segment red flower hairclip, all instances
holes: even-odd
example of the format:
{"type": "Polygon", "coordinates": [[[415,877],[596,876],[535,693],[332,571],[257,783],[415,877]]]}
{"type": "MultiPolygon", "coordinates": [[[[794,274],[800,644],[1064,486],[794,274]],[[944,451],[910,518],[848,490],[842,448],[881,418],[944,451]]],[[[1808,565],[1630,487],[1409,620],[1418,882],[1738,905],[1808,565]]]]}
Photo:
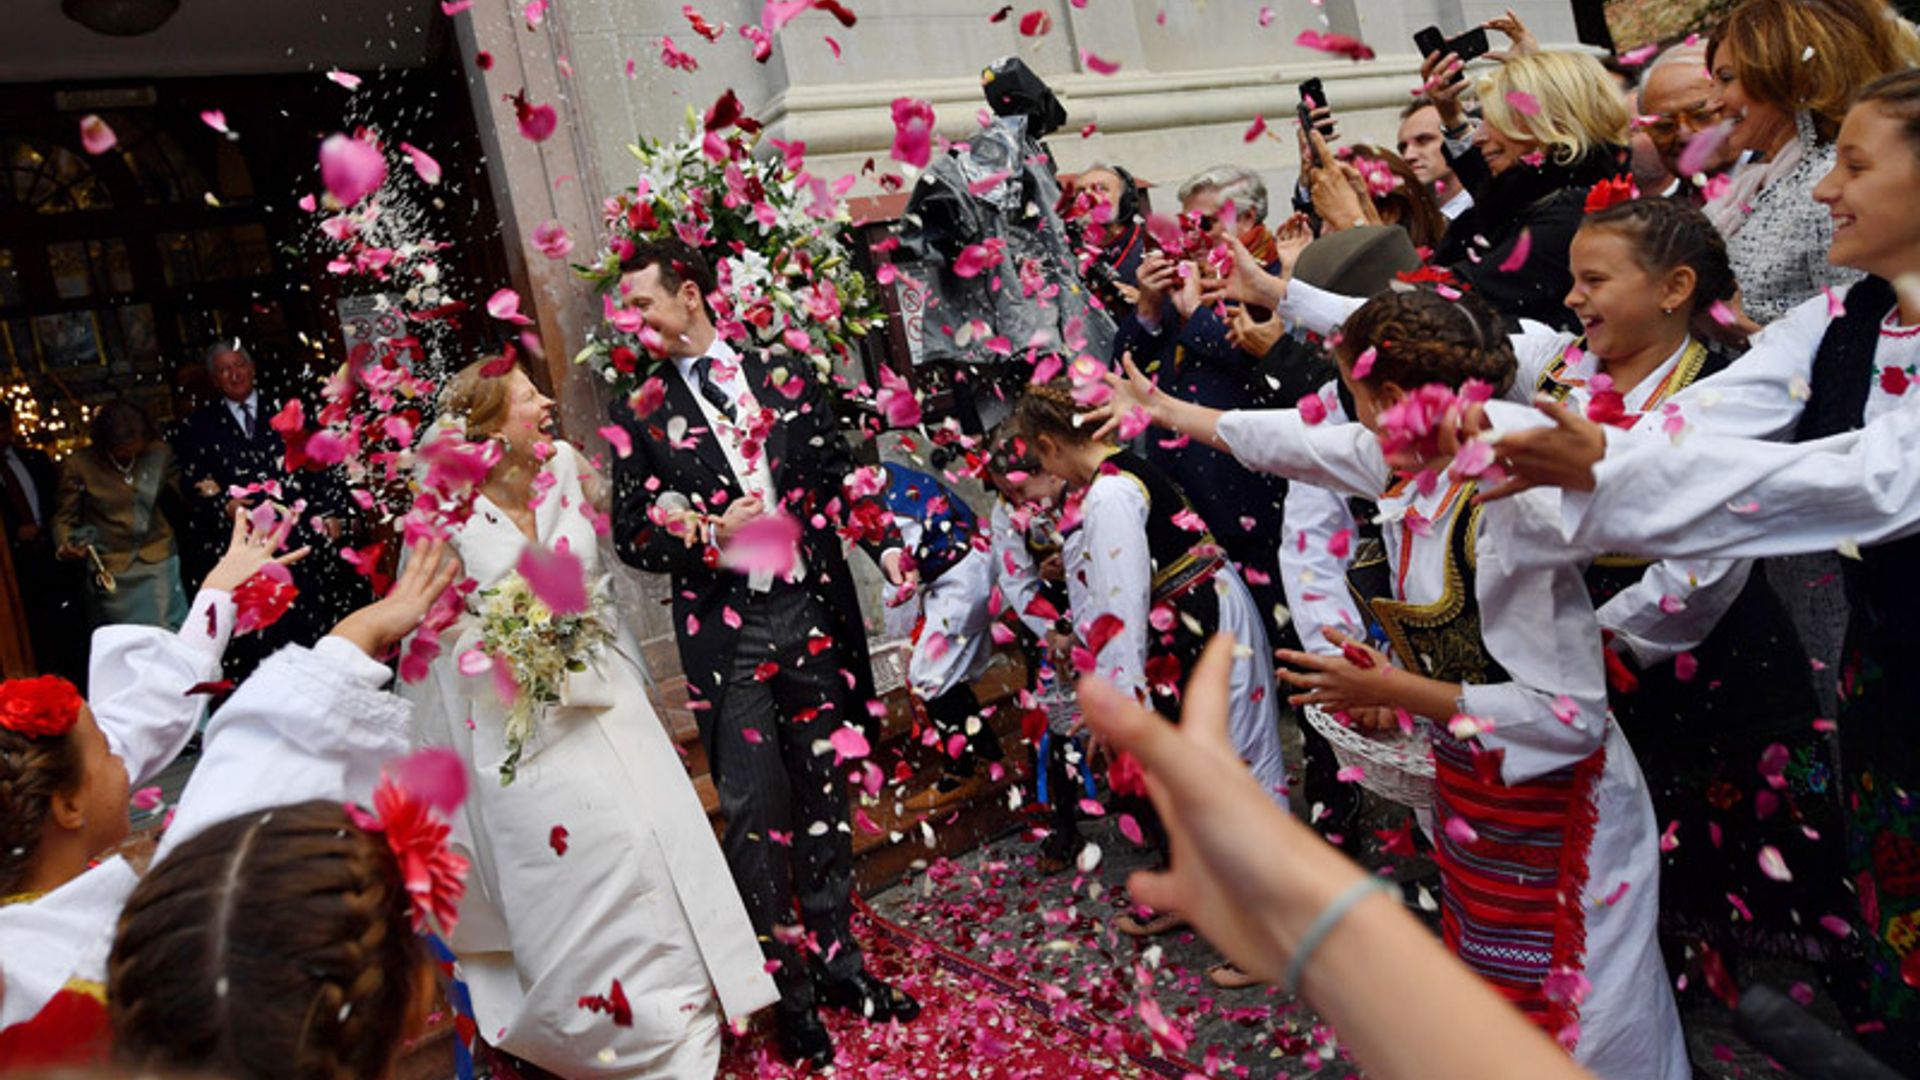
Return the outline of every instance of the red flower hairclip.
{"type": "Polygon", "coordinates": [[[1595,183],[1590,187],[1583,211],[1588,214],[1596,213],[1617,205],[1639,198],[1641,193],[1630,176],[1618,176],[1595,183]]]}
{"type": "Polygon", "coordinates": [[[1447,267],[1434,265],[1425,265],[1413,271],[1396,272],[1395,281],[1409,285],[1429,284],[1449,286],[1458,289],[1465,287],[1447,267]]]}
{"type": "Polygon", "coordinates": [[[85,703],[77,688],[66,679],[52,674],[0,682],[0,728],[28,737],[63,736],[73,728],[85,703]]]}
{"type": "Polygon", "coordinates": [[[433,815],[435,807],[449,813],[466,799],[466,780],[463,765],[447,748],[429,748],[394,763],[374,790],[372,815],[350,804],[346,811],[365,830],[382,832],[398,863],[412,904],[412,925],[415,932],[426,932],[430,917],[442,934],[451,934],[457,922],[459,903],[465,892],[469,861],[449,849],[450,826],[433,815]]]}

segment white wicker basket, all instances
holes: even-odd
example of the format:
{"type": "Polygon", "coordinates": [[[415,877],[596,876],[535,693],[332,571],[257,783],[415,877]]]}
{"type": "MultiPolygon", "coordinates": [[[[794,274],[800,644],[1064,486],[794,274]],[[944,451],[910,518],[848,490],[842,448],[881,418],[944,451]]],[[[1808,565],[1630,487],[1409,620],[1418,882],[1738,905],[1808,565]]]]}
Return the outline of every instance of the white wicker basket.
{"type": "Polygon", "coordinates": [[[1343,767],[1357,767],[1363,771],[1357,783],[1367,790],[1381,797],[1417,810],[1426,808],[1431,800],[1434,772],[1430,744],[1423,724],[1417,724],[1412,734],[1395,730],[1378,734],[1365,733],[1345,726],[1318,706],[1308,705],[1303,708],[1306,721],[1331,743],[1337,761],[1343,767]]]}

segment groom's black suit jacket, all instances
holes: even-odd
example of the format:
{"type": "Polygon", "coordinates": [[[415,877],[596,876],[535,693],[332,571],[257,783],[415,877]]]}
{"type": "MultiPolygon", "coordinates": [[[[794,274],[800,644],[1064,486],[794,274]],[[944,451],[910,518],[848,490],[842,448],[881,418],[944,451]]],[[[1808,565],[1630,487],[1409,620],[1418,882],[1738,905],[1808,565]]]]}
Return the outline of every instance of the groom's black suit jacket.
{"type": "MultiPolygon", "coordinates": [[[[643,570],[671,574],[673,616],[679,652],[703,736],[718,715],[739,635],[724,616],[728,607],[739,613],[751,602],[747,576],[716,564],[717,552],[701,544],[690,546],[653,523],[648,510],[667,492],[682,494],[699,510],[716,514],[742,494],[724,453],[686,381],[669,361],[655,369],[667,389],[663,405],[646,417],[637,417],[624,399],[611,404],[611,419],[631,436],[631,453],[614,461],[613,525],[617,550],[624,561],[643,570]],[[685,419],[686,431],[681,433],[674,419],[685,419]],[[682,436],[675,446],[670,426],[682,436]]],[[[831,636],[839,661],[852,675],[849,722],[864,728],[870,723],[864,706],[874,697],[870,658],[855,585],[835,527],[847,507],[842,483],[855,466],[823,390],[814,379],[794,374],[784,388],[774,386],[766,358],[742,355],[740,368],[760,406],[776,413],[764,450],[776,491],[803,529],[799,548],[807,569],[803,584],[819,602],[829,624],[816,628],[831,636]],[[793,398],[796,381],[804,388],[793,398]]],[[[791,632],[804,637],[812,628],[795,626],[791,632]]],[[[876,554],[891,543],[866,546],[876,554]]]]}

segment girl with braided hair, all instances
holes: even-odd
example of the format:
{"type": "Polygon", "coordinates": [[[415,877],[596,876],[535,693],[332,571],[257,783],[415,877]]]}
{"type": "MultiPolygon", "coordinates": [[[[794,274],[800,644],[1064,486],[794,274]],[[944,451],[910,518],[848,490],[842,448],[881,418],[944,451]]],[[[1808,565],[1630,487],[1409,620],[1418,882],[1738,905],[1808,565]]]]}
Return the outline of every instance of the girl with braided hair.
{"type": "MultiPolygon", "coordinates": [[[[1251,592],[1179,488],[1151,463],[1099,436],[1068,379],[1031,386],[1016,406],[1011,420],[1041,469],[1065,482],[1063,563],[1074,627],[1084,651],[1074,666],[1092,669],[1171,719],[1178,717],[1177,694],[1209,638],[1224,629],[1238,641],[1232,678],[1234,704],[1229,727],[1236,748],[1275,803],[1287,805],[1286,784],[1268,639],[1251,592]]],[[[1116,925],[1134,937],[1162,933],[1184,924],[1177,914],[1164,912],[1142,919],[1129,912],[1116,925]]]]}
{"type": "Polygon", "coordinates": [[[1219,412],[1174,399],[1157,389],[1129,361],[1103,414],[1110,427],[1141,409],[1151,422],[1233,454],[1247,466],[1379,502],[1385,558],[1354,572],[1358,602],[1391,647],[1392,657],[1335,629],[1324,631],[1340,655],[1280,651],[1283,679],[1299,691],[1290,701],[1335,713],[1384,708],[1424,720],[1433,746],[1435,853],[1443,884],[1442,937],[1461,959],[1605,1080],[1685,1080],[1691,1073],[1678,1014],[1657,946],[1658,836],[1645,782],[1624,735],[1609,718],[1599,629],[1578,560],[1561,553],[1558,497],[1550,494],[1477,507],[1474,498],[1483,467],[1441,460],[1412,480],[1393,477],[1387,451],[1423,441],[1453,400],[1483,399],[1506,389],[1516,373],[1513,349],[1493,310],[1475,295],[1421,289],[1382,293],[1348,318],[1333,350],[1360,423],[1315,425],[1296,410],[1219,412]]]}
{"type": "Polygon", "coordinates": [[[400,825],[389,820],[377,828],[337,800],[313,800],[229,817],[175,848],[134,890],[121,917],[108,968],[107,990],[115,1056],[131,1065],[205,1069],[236,1080],[358,1080],[388,1076],[407,1039],[420,1033],[433,1000],[434,970],[424,940],[416,933],[406,880],[387,833],[400,825]]]}
{"type": "MultiPolygon", "coordinates": [[[[243,524],[236,527],[234,547],[210,576],[178,635],[146,628],[110,628],[95,635],[91,707],[60,679],[13,680],[0,685],[0,821],[8,846],[0,852],[8,895],[0,909],[0,1072],[17,1065],[96,1059],[105,1050],[107,961],[115,922],[139,878],[120,856],[85,867],[125,837],[129,777],[145,779],[179,752],[199,717],[196,683],[214,678],[234,616],[230,591],[275,556],[279,533],[259,537],[243,524]]],[[[173,849],[224,817],[295,798],[368,798],[382,762],[406,748],[406,707],[381,689],[391,672],[374,659],[413,627],[451,581],[457,565],[438,545],[423,545],[386,599],[351,614],[314,648],[290,646],[273,656],[215,714],[205,732],[205,748],[153,860],[162,866],[173,849]]]]}

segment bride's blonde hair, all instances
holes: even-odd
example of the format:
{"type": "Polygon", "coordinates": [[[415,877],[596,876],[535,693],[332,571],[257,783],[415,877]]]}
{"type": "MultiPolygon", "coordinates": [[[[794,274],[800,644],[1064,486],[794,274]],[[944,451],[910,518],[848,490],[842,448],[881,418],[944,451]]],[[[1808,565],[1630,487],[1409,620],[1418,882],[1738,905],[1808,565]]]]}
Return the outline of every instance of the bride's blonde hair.
{"type": "Polygon", "coordinates": [[[498,354],[484,357],[465,366],[448,381],[441,394],[441,406],[444,416],[461,422],[466,438],[475,440],[487,438],[497,433],[504,424],[511,404],[508,377],[514,371],[523,370],[516,361],[507,371],[496,375],[486,374],[486,369],[503,359],[498,354]]]}

